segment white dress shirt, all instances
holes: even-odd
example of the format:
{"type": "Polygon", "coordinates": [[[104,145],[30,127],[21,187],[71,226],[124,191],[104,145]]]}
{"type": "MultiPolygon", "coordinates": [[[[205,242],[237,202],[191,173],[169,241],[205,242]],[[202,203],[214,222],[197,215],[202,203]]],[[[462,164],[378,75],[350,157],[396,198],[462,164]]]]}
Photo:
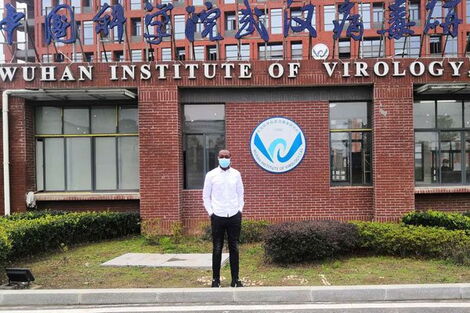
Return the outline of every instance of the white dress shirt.
{"type": "Polygon", "coordinates": [[[221,169],[219,166],[206,174],[203,191],[203,195],[204,207],[209,215],[215,214],[216,216],[225,217],[230,217],[236,215],[238,211],[242,212],[244,205],[244,190],[241,175],[239,171],[230,167],[229,169],[225,170],[221,169]]]}

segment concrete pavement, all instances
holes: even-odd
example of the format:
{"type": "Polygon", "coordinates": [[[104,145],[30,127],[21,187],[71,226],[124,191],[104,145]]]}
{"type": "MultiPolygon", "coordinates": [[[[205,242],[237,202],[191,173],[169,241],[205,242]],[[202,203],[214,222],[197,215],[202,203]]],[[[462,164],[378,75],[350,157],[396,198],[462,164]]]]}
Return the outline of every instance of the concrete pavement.
{"type": "Polygon", "coordinates": [[[0,308],[14,307],[55,306],[99,305],[131,305],[138,304],[163,306],[177,304],[181,306],[214,305],[220,304],[227,305],[278,304],[334,304],[407,301],[418,302],[450,301],[470,304],[470,282],[460,284],[393,285],[351,286],[321,286],[299,287],[256,287],[234,288],[173,288],[151,289],[78,289],[56,290],[0,290],[0,308]]]}

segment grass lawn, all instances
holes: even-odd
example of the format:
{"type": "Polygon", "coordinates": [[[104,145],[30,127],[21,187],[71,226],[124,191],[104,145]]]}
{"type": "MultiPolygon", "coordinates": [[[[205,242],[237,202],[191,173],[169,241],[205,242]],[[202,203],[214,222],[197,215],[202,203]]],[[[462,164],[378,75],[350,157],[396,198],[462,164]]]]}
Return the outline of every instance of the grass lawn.
{"type": "MultiPolygon", "coordinates": [[[[35,284],[43,288],[111,288],[174,287],[204,287],[211,283],[211,270],[200,270],[132,267],[103,267],[99,264],[126,253],[211,253],[211,243],[202,241],[196,238],[185,238],[181,244],[174,244],[169,240],[164,240],[158,245],[149,244],[143,237],[138,236],[68,248],[64,247],[63,251],[27,259],[17,260],[10,266],[31,268],[36,279],[35,284]]],[[[447,283],[470,282],[470,267],[460,266],[442,261],[375,256],[357,256],[311,264],[294,265],[285,267],[265,263],[263,259],[263,249],[261,244],[245,244],[240,247],[240,275],[246,286],[315,285],[403,284],[408,283],[447,283]]],[[[223,286],[228,286],[230,282],[230,270],[228,265],[222,269],[223,286]]]]}

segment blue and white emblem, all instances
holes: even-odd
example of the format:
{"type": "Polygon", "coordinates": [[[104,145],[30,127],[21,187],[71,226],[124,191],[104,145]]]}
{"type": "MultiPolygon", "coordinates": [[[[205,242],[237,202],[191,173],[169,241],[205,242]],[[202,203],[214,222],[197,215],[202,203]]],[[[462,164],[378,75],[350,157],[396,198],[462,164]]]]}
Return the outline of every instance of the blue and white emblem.
{"type": "Polygon", "coordinates": [[[306,144],[304,135],[300,127],[292,120],[282,117],[273,117],[262,122],[254,129],[250,142],[251,153],[256,163],[267,171],[274,173],[285,173],[295,168],[302,160],[304,156],[306,148],[306,144]]]}

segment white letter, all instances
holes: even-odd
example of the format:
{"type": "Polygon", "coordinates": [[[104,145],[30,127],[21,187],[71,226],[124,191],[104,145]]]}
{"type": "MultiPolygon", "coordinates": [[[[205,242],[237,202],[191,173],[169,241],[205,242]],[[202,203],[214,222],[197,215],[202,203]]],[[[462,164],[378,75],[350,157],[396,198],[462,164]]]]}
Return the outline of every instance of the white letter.
{"type": "Polygon", "coordinates": [[[386,76],[389,72],[389,66],[386,62],[382,61],[380,61],[374,64],[374,71],[375,75],[381,77],[386,76]],[[380,72],[380,66],[384,67],[382,72],[380,72]]]}
{"type": "Polygon", "coordinates": [[[425,71],[425,68],[424,64],[418,61],[415,61],[410,64],[410,69],[409,67],[410,73],[414,76],[421,76],[423,75],[425,71]],[[420,67],[419,68],[419,72],[416,71],[416,66],[420,67]]]}
{"type": "Polygon", "coordinates": [[[216,72],[217,64],[206,64],[205,62],[204,67],[204,74],[205,78],[210,79],[211,79],[215,78],[216,74],[216,72]],[[209,71],[211,68],[211,74],[209,71]]]}
{"type": "Polygon", "coordinates": [[[399,69],[400,63],[399,61],[394,61],[393,63],[392,61],[394,69],[393,72],[392,76],[397,77],[405,76],[406,72],[406,70],[403,70],[400,74],[399,70],[401,69],[399,69]]]}
{"type": "Polygon", "coordinates": [[[239,78],[242,79],[248,79],[252,77],[251,68],[251,64],[239,64],[240,70],[240,74],[239,78]]]}
{"type": "MultiPolygon", "coordinates": [[[[166,79],[166,71],[168,68],[168,64],[156,64],[156,70],[160,71],[159,72],[159,76],[158,79],[166,79]]],[[[178,65],[178,70],[175,69],[175,79],[179,79],[182,77],[179,77],[179,63],[178,65]]]]}
{"type": "Polygon", "coordinates": [[[178,64],[173,64],[174,72],[174,74],[173,79],[177,80],[181,79],[180,72],[180,66],[182,65],[178,64]]]}
{"type": "Polygon", "coordinates": [[[323,64],[325,68],[327,71],[329,77],[331,77],[332,76],[335,69],[338,63],[336,62],[332,62],[331,64],[334,66],[330,66],[330,63],[331,62],[324,62],[323,64]]]}
{"type": "Polygon", "coordinates": [[[128,79],[128,75],[132,80],[135,80],[135,65],[127,66],[129,65],[123,65],[122,68],[123,69],[122,80],[126,80],[128,79]]]}
{"type": "Polygon", "coordinates": [[[234,69],[235,65],[232,63],[223,63],[225,64],[221,64],[221,68],[224,69],[225,69],[225,74],[224,78],[228,79],[232,79],[232,70],[234,69]]]}
{"type": "Polygon", "coordinates": [[[84,76],[86,76],[90,81],[93,80],[92,75],[93,66],[86,66],[88,67],[83,66],[79,66],[80,76],[79,81],[81,81],[85,80],[84,76]]]}
{"type": "Polygon", "coordinates": [[[343,75],[341,76],[346,77],[350,77],[350,62],[344,62],[343,65],[343,75]]]}
{"type": "Polygon", "coordinates": [[[367,63],[363,62],[355,62],[356,71],[355,76],[356,77],[369,77],[369,75],[366,70],[367,70],[368,66],[367,63]]]}
{"type": "Polygon", "coordinates": [[[442,67],[443,67],[443,61],[434,61],[430,63],[428,69],[429,69],[429,73],[433,76],[437,77],[438,76],[442,76],[444,71],[442,67]],[[439,65],[440,67],[436,69],[436,65],[439,65]]]}
{"type": "Polygon", "coordinates": [[[33,81],[35,77],[35,67],[23,67],[23,77],[24,81],[33,81]],[[29,75],[28,77],[28,69],[31,69],[30,73],[31,73],[30,77],[29,75]]]}
{"type": "Polygon", "coordinates": [[[460,75],[460,69],[463,64],[463,62],[461,61],[457,62],[453,61],[449,61],[449,63],[451,66],[453,70],[453,72],[452,76],[455,77],[459,77],[460,75]]]}
{"type": "Polygon", "coordinates": [[[61,78],[60,81],[75,81],[75,78],[74,78],[72,73],[69,67],[67,65],[64,70],[61,78]]]}
{"type": "Polygon", "coordinates": [[[111,80],[113,81],[118,80],[117,75],[117,65],[111,65],[111,80]]]}
{"type": "Polygon", "coordinates": [[[151,78],[150,66],[149,64],[145,64],[141,66],[140,71],[140,79],[143,80],[147,80],[151,78]]]}
{"type": "Polygon", "coordinates": [[[12,68],[13,67],[0,67],[0,76],[3,82],[4,81],[8,79],[8,81],[12,81],[17,69],[16,67],[12,68]]]}
{"type": "Polygon", "coordinates": [[[288,78],[296,78],[299,72],[300,67],[300,63],[288,63],[289,67],[289,74],[288,78]]]}
{"type": "Polygon", "coordinates": [[[189,68],[189,74],[188,79],[196,79],[195,74],[195,70],[199,68],[198,64],[186,64],[185,67],[188,71],[189,68]]]}
{"type": "Polygon", "coordinates": [[[41,67],[41,81],[55,81],[55,66],[43,66],[45,67],[41,67]]]}
{"type": "Polygon", "coordinates": [[[270,77],[277,79],[281,78],[283,76],[284,72],[284,67],[279,63],[274,63],[270,65],[268,69],[268,74],[269,72],[270,77]],[[275,68],[277,68],[278,75],[277,73],[277,76],[274,72],[275,68]]]}

